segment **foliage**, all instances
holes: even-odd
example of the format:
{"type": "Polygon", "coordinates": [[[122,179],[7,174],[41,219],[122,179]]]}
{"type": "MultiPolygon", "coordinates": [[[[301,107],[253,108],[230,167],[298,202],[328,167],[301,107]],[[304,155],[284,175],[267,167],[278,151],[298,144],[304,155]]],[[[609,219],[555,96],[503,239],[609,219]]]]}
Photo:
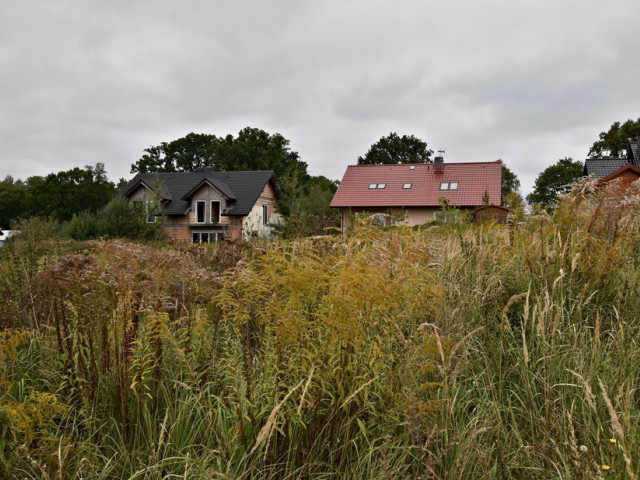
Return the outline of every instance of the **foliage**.
{"type": "Polygon", "coordinates": [[[568,190],[571,184],[579,179],[583,176],[583,163],[579,161],[574,161],[570,158],[562,158],[555,164],[548,167],[539,174],[535,181],[533,191],[527,197],[528,204],[540,204],[544,207],[549,207],[555,201],[559,194],[568,190]]]}
{"type": "Polygon", "coordinates": [[[358,157],[357,163],[360,165],[385,164],[431,163],[431,156],[434,152],[427,148],[427,143],[412,135],[399,137],[394,131],[388,135],[380,138],[377,142],[373,144],[365,155],[358,157]]]}
{"type": "Polygon", "coordinates": [[[62,241],[24,245],[33,235],[17,236],[0,256],[0,300],[17,304],[0,312],[8,328],[0,333],[0,445],[2,478],[232,478],[236,479],[317,478],[381,479],[398,478],[525,478],[638,478],[640,359],[640,187],[635,184],[624,198],[614,184],[599,188],[588,178],[561,195],[551,215],[543,211],[511,226],[459,224],[413,229],[402,227],[379,228],[369,219],[360,220],[347,237],[323,237],[263,243],[244,251],[230,245],[208,245],[179,250],[112,241],[87,242],[73,252],[62,241]]]}
{"type": "Polygon", "coordinates": [[[595,141],[588,152],[589,158],[626,158],[630,155],[629,148],[629,140],[640,136],[640,118],[634,121],[630,119],[621,124],[620,122],[614,122],[608,131],[599,133],[599,140],[595,141]]]}
{"type": "Polygon", "coordinates": [[[26,182],[15,180],[8,175],[0,184],[0,227],[8,228],[10,222],[35,216],[50,218],[60,221],[70,220],[74,215],[84,211],[96,212],[107,204],[113,197],[116,191],[115,186],[106,176],[106,172],[102,163],[98,163],[94,166],[87,166],[50,174],[44,177],[36,176],[28,178],[26,182]]]}
{"type": "Polygon", "coordinates": [[[28,215],[29,211],[29,201],[28,192],[25,184],[20,180],[14,180],[12,176],[7,176],[0,184],[0,229],[9,229],[11,221],[28,215]]]}
{"type": "Polygon", "coordinates": [[[232,134],[221,138],[211,134],[200,134],[190,133],[182,138],[147,148],[140,160],[131,166],[132,173],[193,171],[198,168],[208,167],[216,171],[273,170],[281,188],[280,209],[287,217],[287,223],[283,228],[283,235],[294,236],[322,233],[325,228],[337,225],[338,212],[333,211],[328,207],[336,188],[336,183],[321,176],[313,177],[308,174],[306,163],[300,160],[298,153],[291,150],[287,139],[280,134],[270,134],[260,129],[247,127],[240,131],[235,138],[232,134]]]}
{"type": "Polygon", "coordinates": [[[504,203],[505,198],[511,193],[518,193],[520,186],[520,182],[515,173],[510,170],[503,162],[502,164],[501,179],[501,197],[504,203]]]}
{"type": "Polygon", "coordinates": [[[291,151],[288,140],[278,133],[270,134],[260,129],[247,127],[239,132],[237,138],[230,134],[224,137],[218,137],[212,134],[203,134],[189,133],[184,137],[147,148],[139,161],[131,165],[131,173],[168,172],[193,171],[199,168],[207,167],[219,171],[264,170],[273,170],[277,178],[282,178],[297,175],[301,181],[307,180],[307,165],[300,160],[297,152],[291,151]]]}
{"type": "Polygon", "coordinates": [[[163,233],[160,227],[160,222],[148,222],[147,210],[155,207],[141,204],[136,204],[129,202],[124,198],[119,198],[112,201],[100,211],[95,213],[88,211],[81,212],[64,224],[63,230],[66,235],[75,240],[84,240],[100,238],[124,238],[134,240],[150,240],[163,238],[163,233]]]}
{"type": "Polygon", "coordinates": [[[517,192],[510,192],[504,197],[503,201],[503,205],[510,210],[509,214],[510,213],[516,221],[521,222],[525,220],[526,206],[524,200],[521,195],[517,192]]]}
{"type": "Polygon", "coordinates": [[[337,188],[337,183],[322,176],[310,177],[306,184],[296,187],[290,187],[286,184],[282,185],[284,190],[290,192],[288,197],[284,199],[283,204],[287,206],[286,216],[283,225],[278,227],[282,235],[286,238],[292,238],[300,236],[318,235],[325,234],[333,229],[340,228],[340,211],[329,206],[337,188]]]}

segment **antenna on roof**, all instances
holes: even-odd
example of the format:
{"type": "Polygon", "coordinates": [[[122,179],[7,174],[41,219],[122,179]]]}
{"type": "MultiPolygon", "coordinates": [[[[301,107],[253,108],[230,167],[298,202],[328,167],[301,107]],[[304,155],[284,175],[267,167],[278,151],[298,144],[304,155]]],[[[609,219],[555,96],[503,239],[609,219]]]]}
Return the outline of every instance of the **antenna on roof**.
{"type": "Polygon", "coordinates": [[[443,157],[444,157],[445,151],[443,148],[442,150],[438,150],[438,156],[443,157]]]}

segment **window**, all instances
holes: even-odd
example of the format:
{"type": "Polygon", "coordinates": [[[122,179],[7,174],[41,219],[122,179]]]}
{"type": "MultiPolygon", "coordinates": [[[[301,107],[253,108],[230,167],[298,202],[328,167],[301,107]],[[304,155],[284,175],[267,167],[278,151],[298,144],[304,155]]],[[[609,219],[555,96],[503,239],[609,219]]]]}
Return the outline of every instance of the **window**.
{"type": "Polygon", "coordinates": [[[434,213],[434,220],[440,223],[453,223],[457,222],[457,217],[455,213],[451,212],[441,212],[439,211],[434,213]]]}
{"type": "Polygon", "coordinates": [[[412,165],[408,168],[411,170],[415,170],[415,165],[412,165]]]}
{"type": "Polygon", "coordinates": [[[386,184],[384,183],[374,183],[369,185],[369,189],[384,189],[386,186],[386,184]]]}
{"type": "Polygon", "coordinates": [[[406,183],[403,185],[403,189],[411,189],[412,187],[412,183],[406,183]]]}
{"type": "Polygon", "coordinates": [[[220,218],[221,202],[219,201],[211,201],[211,222],[214,223],[220,223],[220,218]]]}
{"type": "Polygon", "coordinates": [[[376,189],[377,187],[377,183],[374,183],[369,185],[369,189],[376,189]]]}
{"type": "Polygon", "coordinates": [[[458,190],[458,182],[442,182],[440,186],[440,190],[458,190]]]}
{"type": "Polygon", "coordinates": [[[262,224],[264,225],[268,225],[268,205],[263,205],[263,215],[262,224]]]}
{"type": "Polygon", "coordinates": [[[224,232],[192,232],[192,244],[203,244],[214,243],[220,241],[224,239],[224,232]]]}
{"type": "Polygon", "coordinates": [[[196,201],[196,218],[195,222],[198,223],[205,223],[205,209],[206,205],[204,201],[196,201]]]}

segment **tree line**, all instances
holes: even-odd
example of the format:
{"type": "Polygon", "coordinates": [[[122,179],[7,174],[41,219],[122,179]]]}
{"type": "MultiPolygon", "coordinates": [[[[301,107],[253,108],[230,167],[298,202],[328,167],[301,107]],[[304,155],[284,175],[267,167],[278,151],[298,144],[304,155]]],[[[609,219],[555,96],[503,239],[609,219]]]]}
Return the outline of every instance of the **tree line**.
{"type": "MultiPolygon", "coordinates": [[[[257,128],[246,127],[236,135],[217,136],[205,133],[190,133],[181,138],[144,149],[141,158],[131,165],[131,173],[168,172],[186,172],[206,167],[218,171],[245,170],[273,170],[281,188],[280,206],[287,219],[283,229],[284,235],[301,235],[318,234],[339,223],[339,213],[329,207],[339,181],[309,174],[307,165],[295,151],[291,150],[289,140],[278,133],[272,134],[257,128]]],[[[8,229],[13,221],[33,217],[43,217],[63,222],[69,221],[82,212],[98,212],[108,204],[126,183],[123,178],[116,184],[108,179],[104,164],[98,163],[94,166],[79,167],[43,176],[33,176],[24,181],[8,176],[0,182],[0,228],[8,229]]],[[[399,163],[431,163],[433,152],[426,142],[412,135],[401,135],[391,132],[374,143],[364,155],[358,157],[357,163],[361,165],[399,163]]],[[[533,191],[526,197],[528,203],[549,207],[566,186],[583,176],[583,163],[569,158],[563,158],[540,173],[536,180],[533,191]]],[[[628,140],[640,135],[640,119],[623,122],[615,122],[608,131],[602,132],[589,150],[588,157],[619,157],[627,154],[628,140]]],[[[503,204],[511,208],[523,208],[524,201],[519,191],[520,182],[516,174],[503,163],[502,172],[502,192],[503,204]]]]}

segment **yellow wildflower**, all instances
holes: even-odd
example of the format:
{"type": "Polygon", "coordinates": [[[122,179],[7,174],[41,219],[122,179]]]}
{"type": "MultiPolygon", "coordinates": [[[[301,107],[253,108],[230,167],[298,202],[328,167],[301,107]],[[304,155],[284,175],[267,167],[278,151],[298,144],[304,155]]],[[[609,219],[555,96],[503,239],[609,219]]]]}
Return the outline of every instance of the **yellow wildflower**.
{"type": "Polygon", "coordinates": [[[612,438],[608,440],[612,443],[617,443],[617,440],[614,438],[612,438]]]}
{"type": "Polygon", "coordinates": [[[603,465],[601,466],[602,470],[606,470],[604,471],[610,470],[610,466],[608,465],[603,465]]]}

